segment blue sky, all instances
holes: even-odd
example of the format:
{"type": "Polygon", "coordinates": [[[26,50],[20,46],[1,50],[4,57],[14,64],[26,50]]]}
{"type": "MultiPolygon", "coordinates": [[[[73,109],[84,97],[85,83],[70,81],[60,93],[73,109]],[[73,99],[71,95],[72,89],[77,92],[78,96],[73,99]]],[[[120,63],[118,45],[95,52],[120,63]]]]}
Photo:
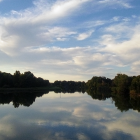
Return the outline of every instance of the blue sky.
{"type": "Polygon", "coordinates": [[[112,79],[118,73],[124,73],[130,75],[139,75],[140,63],[140,0],[23,0],[0,0],[0,70],[11,73],[13,74],[16,70],[20,70],[22,72],[27,71],[31,71],[38,77],[42,77],[51,81],[58,80],[65,80],[86,81],[90,79],[94,76],[105,76],[112,79]]]}

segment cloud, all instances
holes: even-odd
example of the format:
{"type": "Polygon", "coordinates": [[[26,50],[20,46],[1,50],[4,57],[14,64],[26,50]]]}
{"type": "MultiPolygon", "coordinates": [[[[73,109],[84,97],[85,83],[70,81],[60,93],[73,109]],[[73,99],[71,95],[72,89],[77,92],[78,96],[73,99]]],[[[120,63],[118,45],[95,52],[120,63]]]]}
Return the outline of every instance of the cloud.
{"type": "Polygon", "coordinates": [[[133,112],[135,115],[131,116],[131,115],[129,116],[125,114],[124,115],[123,117],[119,117],[119,121],[117,118],[117,120],[108,122],[103,124],[103,126],[105,125],[108,130],[108,131],[112,132],[110,131],[118,130],[124,132],[122,133],[127,133],[131,134],[131,133],[133,129],[133,135],[135,139],[139,139],[139,134],[137,133],[138,125],[134,125],[137,123],[136,121],[138,118],[137,114],[133,112]]]}
{"type": "Polygon", "coordinates": [[[100,0],[99,3],[101,4],[108,5],[112,6],[110,5],[117,5],[121,6],[125,8],[132,8],[132,6],[125,0],[124,1],[120,0],[100,0]]]}
{"type": "Polygon", "coordinates": [[[68,39],[66,38],[62,38],[58,37],[57,40],[60,41],[66,41],[68,39]]]}
{"type": "MultiPolygon", "coordinates": [[[[103,36],[103,42],[101,42],[105,45],[107,46],[103,49],[117,54],[121,54],[123,55],[127,53],[133,53],[131,52],[136,53],[137,53],[137,52],[140,48],[139,42],[140,32],[138,31],[140,28],[140,26],[136,26],[134,30],[133,29],[133,33],[130,38],[131,39],[121,41],[120,39],[120,42],[116,42],[115,38],[112,36],[108,37],[110,36],[103,36]]],[[[129,28],[127,27],[125,28],[127,29],[129,28]]],[[[120,30],[121,31],[122,31],[121,27],[120,30]]],[[[130,55],[132,56],[134,54],[130,55]]],[[[124,30],[124,27],[122,27],[123,28],[124,30]]]]}
{"type": "Polygon", "coordinates": [[[7,54],[11,55],[15,55],[15,52],[20,50],[25,47],[38,46],[40,46],[51,42],[55,40],[63,41],[69,36],[73,34],[75,34],[75,32],[71,31],[69,31],[69,29],[63,27],[51,26],[50,24],[63,17],[67,17],[69,15],[79,7],[79,6],[88,1],[89,0],[81,0],[73,1],[75,0],[63,1],[57,1],[54,3],[46,3],[46,1],[35,1],[34,3],[35,7],[33,8],[29,8],[22,11],[12,11],[10,16],[8,17],[0,17],[1,21],[0,26],[0,35],[1,37],[0,42],[1,44],[0,49],[6,53],[7,54]]]}
{"type": "MultiPolygon", "coordinates": [[[[25,70],[25,68],[20,65],[25,65],[27,70],[30,70],[38,75],[51,80],[52,81],[57,79],[59,80],[63,80],[67,79],[72,80],[83,80],[90,79],[94,75],[112,77],[116,73],[121,71],[121,68],[130,67],[131,69],[127,69],[126,73],[128,73],[131,75],[137,74],[139,69],[139,54],[140,48],[139,43],[140,45],[139,38],[140,35],[139,30],[140,30],[139,25],[135,26],[132,30],[130,25],[118,23],[114,27],[111,25],[104,28],[103,33],[108,33],[101,36],[98,46],[94,47],[93,46],[83,47],[71,47],[67,48],[53,47],[39,46],[41,47],[28,47],[22,48],[18,53],[17,51],[15,56],[11,56],[12,63],[15,68],[20,66],[21,71],[25,70]],[[129,35],[127,38],[122,38],[122,35],[126,33],[125,31],[126,29],[129,35]],[[112,67],[118,67],[118,70],[112,67]],[[110,70],[109,75],[108,72],[109,68],[110,70]],[[56,73],[54,70],[57,70],[57,75],[56,73]],[[49,74],[42,74],[46,72],[49,74]],[[131,30],[128,30],[129,27],[131,30]]],[[[45,29],[49,31],[40,35],[50,39],[54,40],[60,38],[64,38],[67,36],[75,35],[77,32],[70,31],[66,28],[55,27],[51,29],[46,27],[45,29]]],[[[2,53],[1,58],[7,56],[4,52],[0,52],[2,53]]],[[[4,59],[3,63],[7,61],[4,59]]],[[[9,58],[10,61],[10,55],[9,58]]]]}
{"type": "Polygon", "coordinates": [[[90,1],[88,0],[76,0],[78,1],[71,0],[65,1],[67,0],[58,0],[54,2],[47,2],[44,0],[38,0],[34,1],[34,7],[30,8],[20,11],[12,11],[11,13],[11,17],[18,17],[19,22],[20,21],[28,19],[28,22],[32,22],[30,23],[35,24],[40,23],[45,24],[46,22],[55,21],[59,18],[65,17],[69,15],[82,5],[84,3],[90,1]]]}
{"type": "MultiPolygon", "coordinates": [[[[115,33],[119,34],[123,33],[127,33],[126,32],[130,34],[131,33],[133,32],[133,28],[129,27],[129,25],[125,25],[124,23],[119,23],[121,24],[115,24],[105,28],[105,32],[115,33]],[[117,29],[117,30],[116,31],[116,29],[117,29]]],[[[125,35],[128,36],[128,34],[125,35]]]]}
{"type": "Polygon", "coordinates": [[[115,16],[114,18],[113,16],[113,21],[119,21],[120,17],[119,16],[115,16]]]}
{"type": "MultiPolygon", "coordinates": [[[[108,0],[101,1],[81,0],[63,0],[47,2],[44,0],[36,0],[33,7],[19,11],[13,11],[5,16],[0,16],[0,55],[1,71],[5,71],[9,65],[12,72],[13,72],[17,69],[23,72],[29,70],[33,72],[37,75],[49,79],[52,81],[57,79],[84,80],[86,81],[94,75],[104,75],[111,78],[122,68],[123,69],[129,68],[128,72],[133,71],[133,75],[138,72],[139,64],[138,60],[139,60],[139,33],[139,18],[127,17],[114,15],[107,19],[100,17],[90,18],[82,23],[79,19],[92,13],[85,13],[84,8],[89,6],[95,7],[96,4],[105,6],[112,5],[121,5],[127,8],[124,4],[128,4],[128,1],[119,1],[113,0],[112,2],[108,0]],[[82,9],[84,13],[81,13],[82,9]],[[132,22],[134,20],[137,22],[132,22]]],[[[93,12],[97,11],[93,9],[93,12]]],[[[102,10],[104,10],[103,6],[102,10]]]]}
{"type": "Polygon", "coordinates": [[[113,63],[120,67],[128,66],[131,68],[130,72],[127,73],[131,75],[133,74],[134,76],[134,72],[136,74],[138,74],[139,64],[138,59],[139,61],[140,43],[140,39],[139,41],[140,35],[140,31],[139,33],[140,28],[139,24],[134,27],[130,26],[130,25],[119,24],[117,25],[108,27],[107,29],[106,27],[106,32],[109,32],[110,34],[103,35],[101,41],[102,39],[101,45],[105,46],[101,48],[100,51],[107,54],[112,54],[112,60],[110,61],[112,64],[113,66],[113,63]]]}
{"type": "MultiPolygon", "coordinates": [[[[35,18],[34,22],[43,22],[47,20],[56,20],[58,18],[63,17],[68,15],[72,12],[82,4],[90,0],[76,0],[78,1],[71,0],[65,1],[66,0],[62,1],[57,1],[52,5],[47,3],[47,5],[49,5],[49,9],[47,13],[46,10],[46,7],[44,7],[43,5],[44,5],[44,0],[42,4],[42,1],[36,2],[35,3],[36,6],[38,7],[39,11],[36,12],[38,12],[42,11],[42,14],[41,14],[35,18]],[[43,6],[45,9],[42,10],[41,10],[42,8],[42,6],[43,6]]],[[[47,8],[48,9],[48,7],[47,8]]]]}
{"type": "Polygon", "coordinates": [[[79,34],[76,38],[78,40],[84,40],[91,36],[94,31],[95,30],[92,30],[87,32],[79,34]]]}
{"type": "Polygon", "coordinates": [[[49,47],[40,47],[38,48],[30,47],[22,50],[22,52],[18,52],[19,54],[9,57],[9,63],[5,63],[7,61],[3,59],[2,59],[5,64],[9,65],[11,64],[13,68],[14,69],[18,69],[22,72],[29,70],[41,77],[49,79],[50,81],[61,80],[69,79],[70,80],[77,80],[77,79],[82,81],[91,78],[90,74],[91,75],[95,74],[96,75],[103,75],[102,72],[103,68],[99,67],[104,67],[105,61],[107,61],[110,56],[108,55],[103,55],[100,53],[95,52],[95,48],[89,47],[74,47],[69,48],[49,47]],[[47,73],[45,72],[49,73],[44,75],[43,73],[47,73]],[[88,76],[90,78],[85,78],[88,76]],[[53,71],[56,70],[57,72],[53,71]],[[98,73],[97,71],[98,68],[98,73]]]}
{"type": "Polygon", "coordinates": [[[90,21],[83,23],[83,25],[81,26],[88,28],[90,28],[104,25],[107,21],[103,20],[95,20],[97,21],[92,20],[94,21],[90,21]]]}

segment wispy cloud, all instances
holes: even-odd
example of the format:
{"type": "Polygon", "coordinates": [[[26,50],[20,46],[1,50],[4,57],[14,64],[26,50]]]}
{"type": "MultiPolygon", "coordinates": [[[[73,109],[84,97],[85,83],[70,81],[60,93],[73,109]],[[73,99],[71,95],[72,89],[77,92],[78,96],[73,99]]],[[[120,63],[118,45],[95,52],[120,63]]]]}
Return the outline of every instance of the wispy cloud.
{"type": "Polygon", "coordinates": [[[123,0],[100,0],[99,2],[100,4],[109,5],[117,5],[127,8],[131,8],[134,7],[130,5],[127,1],[128,0],[121,1],[123,0]]]}
{"type": "Polygon", "coordinates": [[[77,9],[80,5],[88,1],[89,0],[80,0],[76,1],[72,0],[66,1],[56,1],[55,3],[51,3],[50,5],[44,1],[40,0],[42,1],[38,1],[34,2],[35,6],[34,8],[26,9],[27,10],[17,12],[17,11],[13,12],[12,10],[11,15],[12,16],[6,17],[0,17],[1,20],[0,29],[1,40],[0,38],[1,45],[0,49],[6,53],[10,55],[14,54],[15,50],[13,48],[20,49],[24,47],[43,45],[54,40],[55,38],[60,41],[61,39],[61,41],[68,36],[76,33],[72,31],[69,31],[69,29],[61,27],[50,26],[50,23],[57,22],[55,21],[59,18],[68,16],[72,12],[77,9]]]}
{"type": "Polygon", "coordinates": [[[84,40],[91,36],[94,31],[95,30],[92,30],[87,32],[79,34],[76,38],[78,40],[84,40]]]}
{"type": "Polygon", "coordinates": [[[83,26],[85,26],[87,28],[95,27],[104,25],[107,21],[103,20],[92,20],[94,21],[89,21],[84,23],[83,26]]]}
{"type": "Polygon", "coordinates": [[[127,25],[124,26],[124,24],[118,24],[118,25],[113,27],[115,30],[115,28],[118,29],[118,30],[115,31],[110,28],[108,28],[112,30],[109,31],[119,34],[118,35],[116,38],[116,34],[114,36],[113,34],[107,35],[102,36],[102,40],[101,44],[104,46],[106,46],[101,49],[102,53],[103,52],[114,54],[114,59],[112,59],[116,65],[121,66],[129,66],[131,69],[132,71],[128,74],[137,73],[138,75],[139,63],[137,60],[139,60],[140,45],[140,39],[139,41],[140,34],[139,29],[140,31],[140,26],[138,25],[134,26],[136,27],[131,27],[127,25]],[[125,32],[125,34],[121,34],[121,32],[125,32]],[[124,38],[124,36],[126,33],[126,38],[124,38]],[[117,33],[117,32],[119,29],[119,32],[117,33]],[[129,36],[127,35],[128,33],[129,35],[129,36]]]}

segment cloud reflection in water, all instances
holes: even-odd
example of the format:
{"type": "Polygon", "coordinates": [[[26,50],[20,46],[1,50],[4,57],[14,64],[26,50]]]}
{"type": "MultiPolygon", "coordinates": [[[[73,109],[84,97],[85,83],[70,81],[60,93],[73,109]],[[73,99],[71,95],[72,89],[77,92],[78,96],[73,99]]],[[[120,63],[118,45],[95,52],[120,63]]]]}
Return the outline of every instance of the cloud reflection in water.
{"type": "Polygon", "coordinates": [[[11,104],[9,105],[0,106],[0,140],[15,140],[24,139],[36,140],[40,139],[44,140],[48,139],[63,140],[91,140],[95,139],[102,140],[113,140],[111,139],[120,140],[126,139],[129,140],[135,140],[139,139],[140,135],[138,131],[140,127],[140,124],[136,122],[138,122],[140,115],[138,112],[130,110],[122,113],[112,104],[110,99],[103,101],[94,100],[89,96],[85,92],[85,94],[80,93],[68,94],[69,93],[61,94],[51,93],[43,95],[43,98],[37,98],[35,103],[31,106],[29,108],[20,106],[18,109],[14,109],[11,104]]]}

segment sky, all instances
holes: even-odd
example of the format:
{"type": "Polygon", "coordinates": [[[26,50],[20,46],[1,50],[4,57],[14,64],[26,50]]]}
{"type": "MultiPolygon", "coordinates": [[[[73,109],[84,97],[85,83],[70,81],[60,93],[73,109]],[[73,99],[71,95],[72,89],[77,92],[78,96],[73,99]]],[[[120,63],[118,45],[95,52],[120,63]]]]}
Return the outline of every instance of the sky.
{"type": "Polygon", "coordinates": [[[113,79],[119,72],[131,76],[140,74],[140,7],[140,0],[23,0],[0,0],[0,71],[13,74],[17,69],[22,73],[26,71],[31,71],[37,77],[41,77],[52,82],[56,80],[63,80],[86,81],[90,79],[94,76],[104,76],[113,79]]]}

